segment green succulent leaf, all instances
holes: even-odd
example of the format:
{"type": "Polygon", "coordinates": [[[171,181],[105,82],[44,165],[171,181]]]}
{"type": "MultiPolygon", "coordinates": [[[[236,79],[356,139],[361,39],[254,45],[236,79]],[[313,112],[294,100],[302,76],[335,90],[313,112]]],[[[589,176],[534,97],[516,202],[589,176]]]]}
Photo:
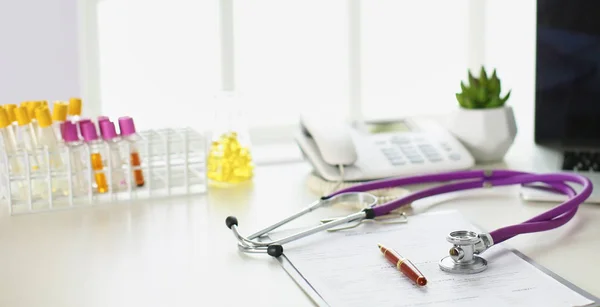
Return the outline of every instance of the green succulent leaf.
{"type": "Polygon", "coordinates": [[[465,108],[472,109],[476,107],[472,99],[468,97],[464,97],[463,102],[463,104],[465,108]]]}
{"type": "Polygon", "coordinates": [[[480,74],[478,78],[474,77],[470,69],[468,72],[468,82],[461,81],[460,85],[461,89],[461,93],[457,93],[456,96],[458,102],[461,107],[469,109],[476,109],[495,108],[503,106],[510,97],[511,91],[510,91],[502,98],[501,93],[502,89],[501,85],[501,81],[498,76],[495,68],[489,77],[483,65],[480,70],[480,74]]]}
{"type": "Polygon", "coordinates": [[[490,96],[497,97],[500,95],[501,89],[500,81],[497,76],[496,71],[497,70],[494,70],[492,76],[489,81],[488,88],[490,92],[490,96]]]}
{"type": "Polygon", "coordinates": [[[493,98],[489,100],[489,104],[486,106],[489,108],[494,108],[502,106],[503,104],[502,100],[498,97],[493,97],[493,98]]]}
{"type": "Polygon", "coordinates": [[[503,104],[506,103],[506,102],[510,97],[512,90],[509,90],[509,91],[504,98],[501,99],[503,104]]]}
{"type": "Polygon", "coordinates": [[[479,80],[482,87],[487,87],[489,81],[487,75],[485,68],[482,65],[480,72],[479,80]]]}
{"type": "Polygon", "coordinates": [[[475,87],[479,85],[479,81],[473,76],[470,70],[468,71],[469,83],[470,87],[475,87]]]}
{"type": "Polygon", "coordinates": [[[488,99],[488,92],[487,88],[482,86],[477,89],[477,94],[476,99],[479,105],[483,105],[488,99]]]}
{"type": "Polygon", "coordinates": [[[465,85],[463,81],[462,80],[460,84],[462,92],[462,93],[466,93],[468,91],[468,87],[465,85]]]}
{"type": "Polygon", "coordinates": [[[464,102],[464,99],[463,94],[459,93],[457,93],[456,96],[457,101],[458,101],[461,106],[466,108],[467,107],[464,102]]]}

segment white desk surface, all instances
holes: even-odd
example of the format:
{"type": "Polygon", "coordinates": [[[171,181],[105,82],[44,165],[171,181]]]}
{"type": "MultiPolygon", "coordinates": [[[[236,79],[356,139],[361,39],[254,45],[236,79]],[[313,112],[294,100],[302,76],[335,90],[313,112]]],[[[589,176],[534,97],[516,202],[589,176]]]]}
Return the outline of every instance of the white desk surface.
{"type": "MultiPolygon", "coordinates": [[[[241,231],[247,234],[299,209],[315,199],[304,184],[311,167],[301,162],[258,167],[254,183],[231,189],[213,189],[206,195],[160,201],[10,217],[4,207],[0,214],[0,306],[104,306],[312,306],[311,302],[273,259],[265,255],[246,255],[238,252],[234,238],[224,222],[228,214],[239,217],[241,231]]],[[[523,235],[507,242],[542,265],[594,295],[600,296],[600,267],[597,263],[600,250],[600,205],[584,205],[572,221],[559,229],[540,234],[523,235]]],[[[472,221],[488,230],[525,220],[550,208],[552,204],[523,202],[518,197],[518,188],[509,187],[469,193],[428,209],[435,210],[458,209],[472,221]],[[486,194],[485,198],[479,197],[480,192],[486,194]]],[[[527,156],[513,153],[507,160],[508,167],[519,168],[527,156]]],[[[446,247],[440,246],[440,257],[446,253],[446,247]]],[[[336,212],[323,212],[318,216],[330,216],[336,212]]],[[[318,219],[313,215],[307,221],[313,222],[318,219]]],[[[429,205],[421,202],[418,207],[429,205]]]]}

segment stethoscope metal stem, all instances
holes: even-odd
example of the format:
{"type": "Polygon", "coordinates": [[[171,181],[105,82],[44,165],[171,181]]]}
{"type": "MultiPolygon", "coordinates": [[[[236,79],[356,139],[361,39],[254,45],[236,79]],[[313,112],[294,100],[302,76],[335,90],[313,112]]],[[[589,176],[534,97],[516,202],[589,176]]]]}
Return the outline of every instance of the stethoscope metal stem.
{"type": "MultiPolygon", "coordinates": [[[[351,222],[359,221],[366,218],[366,212],[361,211],[342,218],[331,221],[294,234],[278,240],[265,241],[263,242],[254,240],[250,237],[246,238],[239,233],[238,225],[232,225],[231,229],[238,240],[238,245],[245,251],[262,248],[266,248],[272,245],[280,245],[303,238],[330,228],[351,222]]],[[[262,230],[263,234],[269,231],[264,232],[262,230]]]]}
{"type": "Polygon", "coordinates": [[[317,209],[325,203],[321,200],[319,200],[314,202],[302,210],[270,226],[258,231],[255,233],[247,237],[247,239],[251,240],[259,237],[278,228],[283,225],[317,209]]]}

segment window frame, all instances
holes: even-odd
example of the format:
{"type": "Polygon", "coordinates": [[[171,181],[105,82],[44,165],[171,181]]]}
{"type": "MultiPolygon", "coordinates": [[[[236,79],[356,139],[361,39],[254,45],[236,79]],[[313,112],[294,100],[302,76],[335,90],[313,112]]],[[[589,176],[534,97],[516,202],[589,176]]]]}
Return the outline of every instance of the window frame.
{"type": "MultiPolygon", "coordinates": [[[[86,116],[95,117],[101,115],[100,57],[98,19],[98,4],[102,1],[113,1],[111,0],[77,0],[78,11],[79,32],[78,36],[80,52],[79,64],[80,82],[82,91],[81,96],[86,102],[83,107],[83,111],[86,116]]],[[[347,26],[349,42],[348,49],[349,54],[348,69],[349,91],[347,110],[349,115],[348,122],[359,122],[363,120],[361,109],[363,102],[362,97],[361,10],[361,0],[347,0],[348,20],[347,26]]],[[[234,0],[219,0],[221,75],[221,90],[230,92],[235,91],[235,65],[234,50],[235,46],[234,19],[234,0]]],[[[477,70],[485,61],[485,28],[486,0],[468,0],[469,17],[467,33],[468,68],[477,70]]],[[[293,134],[297,129],[295,122],[288,125],[268,128],[260,127],[250,127],[250,134],[253,142],[260,144],[269,144],[293,141],[293,134]]]]}

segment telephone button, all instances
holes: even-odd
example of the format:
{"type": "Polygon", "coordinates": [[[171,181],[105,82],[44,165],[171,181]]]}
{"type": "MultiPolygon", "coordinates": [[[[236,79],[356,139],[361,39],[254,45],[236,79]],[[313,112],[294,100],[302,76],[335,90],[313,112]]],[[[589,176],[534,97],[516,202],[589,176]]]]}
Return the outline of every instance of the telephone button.
{"type": "Polygon", "coordinates": [[[455,161],[460,160],[461,156],[458,154],[456,153],[454,153],[450,155],[449,156],[450,159],[455,161]]]}
{"type": "Polygon", "coordinates": [[[444,159],[441,158],[441,156],[437,156],[433,157],[428,157],[429,161],[432,162],[440,162],[444,159]]]}
{"type": "Polygon", "coordinates": [[[410,143],[410,140],[408,138],[404,137],[394,137],[392,138],[391,138],[390,142],[396,144],[405,144],[410,143]]]}
{"type": "Polygon", "coordinates": [[[406,161],[401,159],[393,159],[389,161],[391,162],[391,164],[395,166],[399,166],[407,164],[406,163],[406,161]]]}
{"type": "Polygon", "coordinates": [[[424,161],[424,159],[420,156],[407,156],[408,160],[412,163],[423,163],[424,161]]]}

